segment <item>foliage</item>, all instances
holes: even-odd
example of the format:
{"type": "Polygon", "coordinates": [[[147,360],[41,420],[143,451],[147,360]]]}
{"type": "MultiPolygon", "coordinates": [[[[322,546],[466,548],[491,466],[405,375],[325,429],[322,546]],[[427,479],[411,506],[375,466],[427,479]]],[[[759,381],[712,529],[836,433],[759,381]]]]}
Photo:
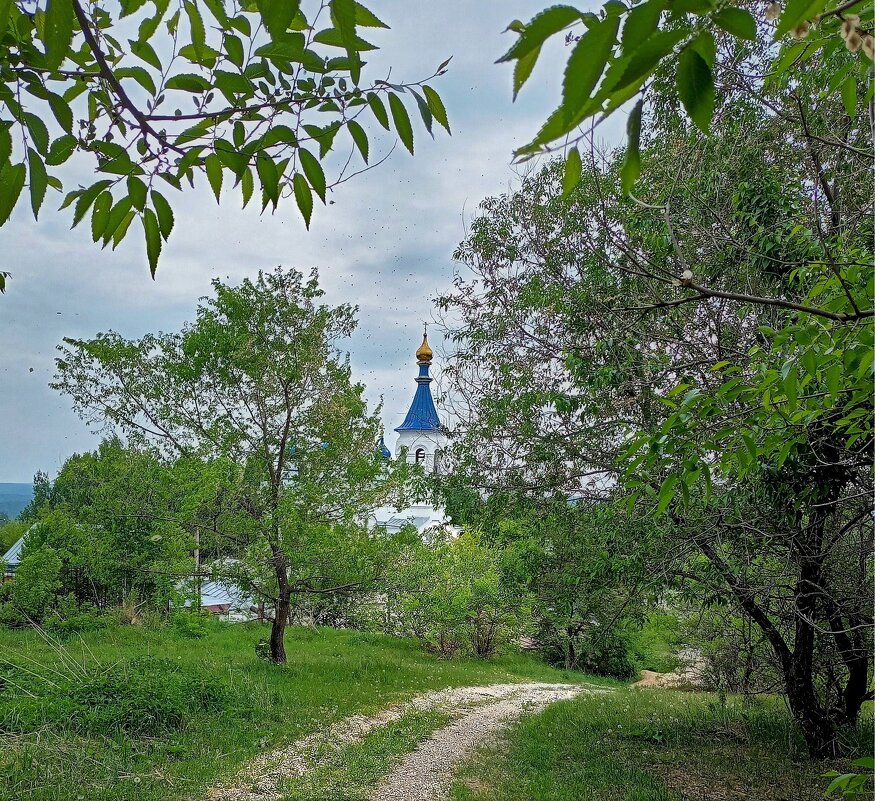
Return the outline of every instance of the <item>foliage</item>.
{"type": "Polygon", "coordinates": [[[525,177],[519,191],[487,200],[455,255],[470,271],[439,304],[447,313],[458,352],[446,370],[460,420],[456,465],[477,488],[518,492],[543,509],[545,496],[578,496],[606,503],[625,497],[628,520],[642,523],[639,540],[622,553],[641,556],[628,577],[654,589],[667,586],[704,609],[730,606],[757,626],[779,666],[783,689],[814,754],[831,755],[842,748],[842,730],[856,719],[870,683],[871,579],[872,531],[870,526],[872,333],[873,310],[871,144],[865,116],[841,100],[836,75],[849,75],[860,63],[839,46],[814,50],[796,64],[791,79],[773,60],[782,58],[769,47],[716,51],[713,68],[721,94],[707,140],[684,123],[662,71],[651,82],[650,137],[638,155],[647,169],[633,199],[623,189],[624,157],[591,147],[589,164],[571,162],[580,178],[569,194],[565,164],[551,164],[525,177]]]}
{"type": "Polygon", "coordinates": [[[839,797],[853,801],[854,799],[863,798],[869,795],[868,786],[871,780],[871,774],[875,760],[871,756],[852,761],[852,766],[866,768],[870,773],[849,772],[841,773],[837,771],[831,771],[824,774],[824,776],[832,779],[825,791],[825,796],[831,796],[835,794],[839,797]]]}
{"type": "Polygon", "coordinates": [[[414,635],[430,649],[448,657],[463,653],[471,653],[481,658],[492,657],[500,647],[522,632],[528,612],[528,600],[520,585],[502,571],[502,555],[499,549],[489,546],[476,531],[467,530],[456,537],[437,532],[424,542],[413,543],[401,554],[400,563],[393,571],[387,589],[387,615],[390,625],[402,633],[414,635]]]}
{"type": "Polygon", "coordinates": [[[131,0],[109,5],[84,4],[78,0],[8,1],[0,4],[0,141],[0,226],[8,220],[27,183],[32,211],[37,218],[49,189],[63,191],[60,167],[78,153],[90,158],[101,177],[67,193],[61,208],[71,207],[74,227],[89,216],[93,241],[117,247],[136,218],[142,227],[149,266],[154,277],[161,248],[175,227],[173,205],[160,188],[163,183],[177,192],[203,176],[219,202],[223,184],[238,187],[245,207],[258,186],[262,210],[292,195],[309,228],[315,196],[326,204],[327,192],[369,166],[351,167],[354,156],[372,167],[384,160],[372,152],[364,121],[372,116],[381,128],[395,132],[407,150],[414,153],[413,108],[430,135],[435,123],[450,131],[446,113],[438,93],[427,82],[446,71],[447,60],[423,81],[399,84],[363,78],[364,54],[378,49],[362,36],[389,27],[361,3],[348,0],[306,3],[265,0],[243,5],[225,0],[188,0],[172,4],[167,0],[131,0]],[[341,148],[349,151],[349,158],[333,157],[341,148]]]}
{"type": "Polygon", "coordinates": [[[50,547],[24,551],[16,573],[16,577],[11,588],[9,603],[13,610],[27,619],[39,622],[44,618],[54,597],[62,585],[60,577],[63,562],[57,551],[50,547]]]}
{"type": "Polygon", "coordinates": [[[200,711],[218,712],[226,705],[229,689],[220,682],[206,681],[195,673],[180,669],[179,665],[167,658],[139,657],[110,665],[90,664],[84,667],[65,662],[63,675],[37,665],[33,673],[14,671],[14,665],[4,665],[5,681],[22,694],[18,699],[4,699],[0,705],[0,731],[11,733],[26,733],[62,723],[75,732],[105,735],[120,731],[133,736],[152,736],[178,728],[200,711]]]}
{"type": "Polygon", "coordinates": [[[403,497],[409,470],[405,462],[387,462],[376,447],[380,429],[379,410],[369,412],[361,384],[353,382],[349,361],[337,348],[356,326],[353,307],[321,305],[317,276],[306,277],[294,270],[277,269],[234,287],[214,279],[214,296],[201,301],[195,321],[178,332],[157,334],[130,341],[111,331],[89,340],[65,340],[54,387],[71,396],[76,410],[88,421],[122,431],[131,441],[180,467],[175,477],[188,491],[187,500],[166,515],[172,531],[207,532],[235,558],[217,563],[217,572],[273,608],[274,629],[271,646],[274,661],[284,662],[283,632],[291,614],[293,597],[354,591],[374,580],[383,566],[380,550],[385,538],[367,527],[368,512],[391,497],[403,497]]]}
{"type": "Polygon", "coordinates": [[[769,79],[787,81],[799,64],[811,59],[827,58],[844,49],[860,55],[849,61],[836,78],[832,90],[840,86],[848,115],[855,116],[859,88],[866,88],[866,104],[872,99],[869,61],[873,60],[872,10],[861,1],[837,3],[833,0],[816,0],[812,2],[728,3],[712,0],[619,2],[607,0],[597,14],[567,5],[553,5],[538,13],[527,25],[516,19],[507,27],[519,37],[498,62],[514,62],[514,99],[530,76],[546,41],[562,34],[566,45],[573,45],[564,70],[561,105],[545,122],[533,140],[516,152],[524,158],[549,149],[559,139],[568,150],[563,190],[567,195],[580,180],[581,160],[577,145],[586,134],[573,135],[589,119],[595,126],[637,98],[627,124],[628,138],[621,176],[623,192],[630,192],[640,174],[642,118],[645,101],[679,100],[692,124],[707,134],[721,99],[718,53],[744,59],[758,50],[770,52],[769,79]]]}

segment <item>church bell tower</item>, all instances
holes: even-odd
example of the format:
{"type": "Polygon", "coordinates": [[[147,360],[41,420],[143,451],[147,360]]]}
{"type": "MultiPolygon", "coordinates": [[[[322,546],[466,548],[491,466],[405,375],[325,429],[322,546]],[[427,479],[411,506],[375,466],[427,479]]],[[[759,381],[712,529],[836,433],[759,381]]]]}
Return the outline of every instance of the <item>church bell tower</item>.
{"type": "Polygon", "coordinates": [[[419,370],[415,380],[417,385],[412,403],[402,424],[394,430],[398,433],[396,452],[407,447],[407,462],[423,465],[426,472],[439,472],[441,468],[441,457],[447,441],[447,437],[436,410],[430,388],[433,378],[428,374],[433,358],[433,352],[428,343],[426,330],[423,335],[423,342],[415,353],[419,370]]]}

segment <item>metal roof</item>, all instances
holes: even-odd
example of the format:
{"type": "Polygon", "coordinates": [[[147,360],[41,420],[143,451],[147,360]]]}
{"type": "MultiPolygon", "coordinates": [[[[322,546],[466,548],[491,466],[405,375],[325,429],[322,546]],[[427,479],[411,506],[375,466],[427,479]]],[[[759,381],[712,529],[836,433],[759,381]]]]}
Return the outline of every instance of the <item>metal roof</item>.
{"type": "Polygon", "coordinates": [[[394,430],[398,432],[409,430],[428,431],[441,429],[441,424],[434,404],[429,385],[432,380],[428,375],[428,364],[420,364],[420,372],[417,378],[417,388],[409,410],[402,424],[394,430]]]}
{"type": "Polygon", "coordinates": [[[18,539],[2,557],[2,561],[5,562],[8,567],[14,567],[20,564],[21,556],[21,552],[25,539],[25,535],[18,539]]]}

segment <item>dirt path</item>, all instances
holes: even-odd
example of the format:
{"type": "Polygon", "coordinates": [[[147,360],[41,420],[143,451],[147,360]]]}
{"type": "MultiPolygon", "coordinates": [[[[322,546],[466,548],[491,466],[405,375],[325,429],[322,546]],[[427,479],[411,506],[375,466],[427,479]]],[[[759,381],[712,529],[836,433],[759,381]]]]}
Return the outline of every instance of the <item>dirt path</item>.
{"type": "Polygon", "coordinates": [[[281,796],[278,787],[284,778],[304,775],[324,756],[360,739],[373,729],[398,720],[408,712],[435,709],[445,710],[456,717],[454,722],[440,729],[404,759],[372,796],[375,801],[416,801],[420,800],[437,801],[446,790],[454,767],[476,745],[493,734],[510,720],[526,711],[536,711],[554,701],[572,697],[587,688],[580,685],[526,683],[522,684],[499,684],[475,687],[451,688],[425,694],[371,716],[351,716],[282,748],[261,755],[247,765],[232,779],[210,790],[206,801],[277,801],[281,796]]]}
{"type": "Polygon", "coordinates": [[[493,696],[494,700],[475,707],[463,713],[457,720],[435,732],[404,759],[370,797],[372,801],[438,801],[445,798],[456,767],[474,748],[488,740],[513,719],[526,712],[535,712],[556,701],[572,698],[585,689],[577,685],[523,684],[515,686],[515,691],[493,696]]]}

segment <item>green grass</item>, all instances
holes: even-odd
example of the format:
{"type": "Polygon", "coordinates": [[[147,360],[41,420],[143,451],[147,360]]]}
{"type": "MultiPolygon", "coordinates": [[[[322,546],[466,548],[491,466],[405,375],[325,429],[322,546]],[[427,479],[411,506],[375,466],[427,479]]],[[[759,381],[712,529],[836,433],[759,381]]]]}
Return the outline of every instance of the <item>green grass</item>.
{"type": "Polygon", "coordinates": [[[264,625],[211,625],[203,639],[190,639],[172,628],[113,627],[66,641],[67,658],[85,666],[89,678],[84,688],[74,682],[73,691],[46,669],[67,673],[60,654],[31,631],[0,630],[0,657],[20,666],[18,671],[0,670],[0,801],[76,801],[163,801],[201,797],[204,789],[264,749],[293,740],[330,722],[354,713],[370,713],[415,694],[435,688],[520,680],[581,681],[587,677],[553,670],[531,656],[515,653],[487,662],[470,659],[446,661],[425,653],[412,641],[375,634],[325,629],[292,628],[287,635],[288,665],[279,667],[255,658],[255,643],[267,633],[264,625]],[[37,666],[57,687],[33,678],[27,671],[37,666]],[[179,692],[192,692],[192,704],[184,704],[180,720],[179,692]],[[145,709],[152,721],[143,728],[137,709],[145,709]]]}
{"type": "MultiPolygon", "coordinates": [[[[838,765],[809,760],[785,710],[777,699],[767,699],[749,709],[738,699],[729,699],[724,706],[713,694],[622,688],[610,694],[586,696],[552,706],[540,715],[525,718],[512,727],[502,742],[481,751],[461,772],[451,794],[454,801],[598,801],[610,798],[619,801],[813,801],[822,799],[826,782],[820,774],[838,765]]],[[[857,733],[856,755],[871,754],[872,716],[857,733]]]]}
{"type": "Polygon", "coordinates": [[[303,778],[286,781],[281,786],[284,801],[324,801],[328,799],[342,799],[346,801],[364,801],[381,779],[388,774],[401,757],[411,751],[434,731],[449,722],[451,716],[437,711],[417,711],[405,715],[399,720],[370,732],[360,741],[320,756],[317,768],[303,778]]]}

